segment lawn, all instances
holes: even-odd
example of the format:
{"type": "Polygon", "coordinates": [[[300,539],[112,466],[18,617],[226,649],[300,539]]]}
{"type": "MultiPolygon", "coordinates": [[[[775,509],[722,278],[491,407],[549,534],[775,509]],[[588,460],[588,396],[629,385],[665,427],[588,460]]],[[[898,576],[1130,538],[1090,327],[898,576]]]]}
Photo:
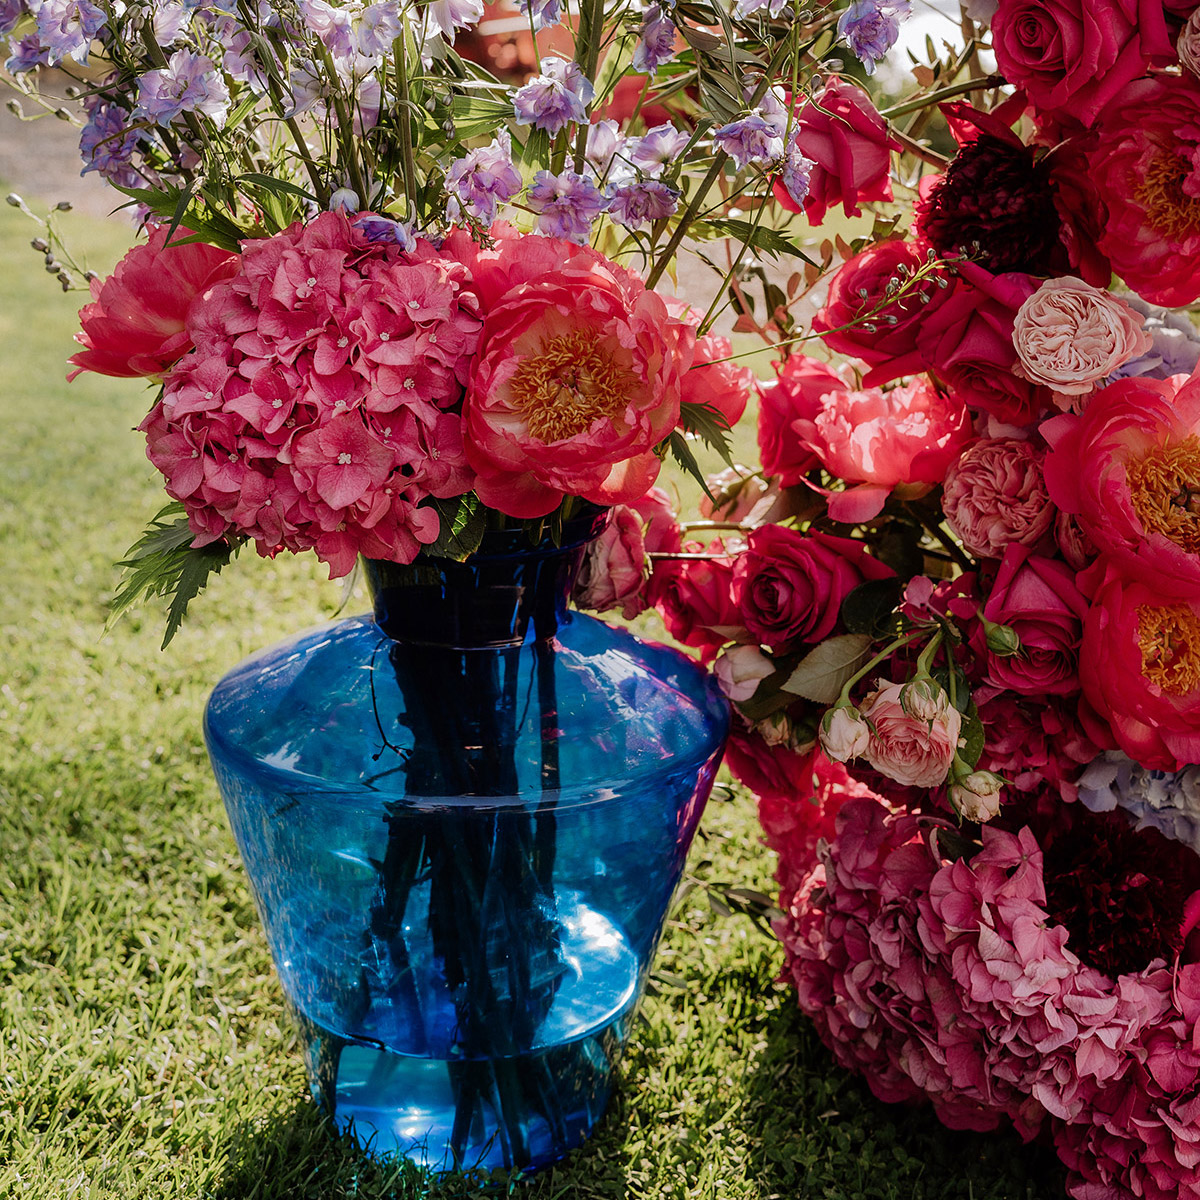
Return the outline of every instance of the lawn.
{"type": "MultiPolygon", "coordinates": [[[[36,232],[16,210],[0,206],[0,647],[0,1195],[38,1200],[441,1198],[512,1194],[536,1200],[644,1197],[755,1200],[927,1198],[989,1200],[1062,1197],[1062,1176],[1051,1151],[1023,1148],[1016,1136],[949,1133],[922,1111],[888,1108],[832,1062],[779,982],[780,949],[745,918],[716,915],[696,889],[672,917],[611,1113],[588,1146],[533,1180],[423,1180],[401,1166],[372,1164],[332,1133],[308,1097],[300,1055],[201,743],[200,714],[210,684],[249,651],[330,616],[341,597],[314,560],[242,561],[214,583],[166,654],[159,651],[161,614],[150,610],[100,636],[118,559],[159,503],[159,489],[134,432],[148,398],[136,381],[63,378],[79,296],[63,296],[27,244],[36,232]]],[[[710,804],[689,868],[696,878],[769,889],[772,863],[760,843],[749,797],[722,785],[710,804]]],[[[77,220],[68,227],[99,270],[108,269],[129,236],[123,227],[77,220]]]]}

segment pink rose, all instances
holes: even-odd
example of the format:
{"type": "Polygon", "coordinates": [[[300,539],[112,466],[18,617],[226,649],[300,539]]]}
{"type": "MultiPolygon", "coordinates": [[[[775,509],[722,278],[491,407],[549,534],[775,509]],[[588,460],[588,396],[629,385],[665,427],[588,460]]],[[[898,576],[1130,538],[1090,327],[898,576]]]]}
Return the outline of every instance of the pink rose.
{"type": "Polygon", "coordinates": [[[1200,296],[1200,103],[1200,83],[1191,77],[1160,74],[1127,85],[1097,123],[1094,136],[1085,143],[1086,178],[1073,174],[1074,195],[1068,198],[1078,210],[1095,213],[1101,231],[1097,245],[1126,284],[1149,302],[1170,307],[1185,306],[1200,296]]]}
{"type": "Polygon", "coordinates": [[[483,503],[511,516],[527,518],[549,514],[568,494],[601,504],[625,503],[642,495],[656,478],[661,464],[653,449],[677,425],[683,380],[692,359],[692,331],[670,317],[662,298],[646,289],[640,278],[586,248],[556,242],[554,259],[546,260],[545,238],[501,239],[492,259],[481,253],[475,282],[484,301],[484,325],[463,408],[466,455],[478,476],[474,487],[483,503]],[[499,292],[497,278],[507,279],[513,287],[499,292]],[[545,268],[533,274],[531,262],[545,268]]]}
{"type": "Polygon", "coordinates": [[[641,593],[646,577],[646,554],[641,517],[632,507],[617,505],[610,512],[609,521],[604,530],[589,546],[573,589],[573,599],[579,608],[602,612],[621,607],[624,618],[631,619],[645,608],[641,593]]]}
{"type": "Polygon", "coordinates": [[[872,730],[855,708],[842,706],[828,711],[823,719],[819,732],[819,743],[824,754],[833,762],[844,763],[866,754],[872,730]]]}
{"type": "Polygon", "coordinates": [[[724,695],[734,703],[748,700],[754,695],[760,682],[776,672],[776,664],[755,645],[739,645],[728,648],[720,654],[713,665],[713,672],[724,695]]]}
{"type": "Polygon", "coordinates": [[[1200,602],[1195,593],[1182,597],[1164,596],[1153,574],[1144,575],[1145,582],[1128,580],[1110,567],[1100,576],[1101,562],[1089,570],[1095,588],[1084,629],[1080,660],[1080,677],[1085,696],[1111,728],[1121,750],[1148,768],[1174,771],[1200,760],[1200,602]]]}
{"type": "Polygon", "coordinates": [[[863,381],[871,387],[927,369],[934,364],[918,346],[918,335],[934,312],[951,297],[957,279],[943,271],[928,274],[918,283],[899,290],[925,262],[923,252],[911,241],[892,239],[871,246],[846,262],[832,275],[827,301],[813,318],[812,329],[821,334],[826,345],[837,352],[863,360],[872,367],[863,381]]]}
{"type": "Polygon", "coordinates": [[[992,21],[992,43],[1000,71],[1011,84],[1024,88],[1035,108],[1075,119],[1088,126],[1124,85],[1144,74],[1148,65],[1168,65],[1173,59],[1162,6],[1134,0],[1109,0],[1101,6],[1093,0],[1001,0],[992,21]]]}
{"type": "Polygon", "coordinates": [[[1030,442],[1011,439],[982,439],[969,446],[946,473],[942,507],[949,525],[972,555],[1000,558],[1007,546],[1014,543],[1034,547],[1047,536],[1056,512],[1049,499],[1042,471],[1043,454],[1030,442]]]}
{"type": "MultiPolygon", "coordinates": [[[[740,420],[746,409],[755,379],[753,370],[729,359],[734,350],[729,340],[721,335],[709,333],[696,337],[691,369],[683,376],[681,397],[684,402],[715,408],[732,427],[740,420]]],[[[666,298],[667,307],[672,316],[694,329],[702,316],[684,302],[671,298],[666,298]]]]}
{"type": "Polygon", "coordinates": [[[802,354],[792,354],[781,363],[775,363],[777,380],[760,385],[760,402],[758,416],[758,442],[764,474],[778,478],[781,487],[792,487],[802,483],[806,474],[817,465],[817,457],[797,436],[791,425],[798,418],[812,418],[819,412],[821,399],[830,392],[848,387],[846,380],[826,363],[802,354]]]}
{"type": "Polygon", "coordinates": [[[751,474],[749,468],[737,464],[706,478],[706,484],[715,501],[704,495],[699,502],[699,514],[707,520],[716,520],[734,523],[756,524],[761,522],[757,517],[764,516],[775,505],[779,494],[777,484],[769,483],[760,474],[751,474]]]}
{"type": "MultiPolygon", "coordinates": [[[[168,227],[154,227],[147,243],[130,249],[107,280],[91,282],[92,301],[79,312],[82,329],[75,337],[86,349],[70,357],[77,369],[68,376],[72,379],[85,370],[116,377],[150,377],[160,375],[192,348],[192,336],[186,326],[192,302],[217,283],[237,273],[240,256],[200,242],[167,246],[168,227]]],[[[176,239],[188,236],[190,231],[180,228],[176,239]]]]}
{"type": "Polygon", "coordinates": [[[1192,12],[1179,35],[1176,45],[1176,51],[1181,64],[1193,76],[1200,77],[1200,8],[1192,12]]]}
{"type": "Polygon", "coordinates": [[[1031,696],[1066,695],[1078,690],[1078,660],[1083,621],[1089,604],[1077,585],[1075,572],[1059,560],[1033,555],[1025,546],[1009,545],[982,611],[986,620],[1013,628],[1020,640],[1021,652],[1004,658],[987,650],[981,625],[971,635],[973,649],[986,661],[988,681],[995,686],[1031,696]]]}
{"type": "Polygon", "coordinates": [[[1058,507],[1075,518],[1096,549],[1131,578],[1153,579],[1160,592],[1191,597],[1200,589],[1200,514],[1192,497],[1200,486],[1200,376],[1199,372],[1182,384],[1140,377],[1116,381],[1092,397],[1081,415],[1065,414],[1045,422],[1042,431],[1051,447],[1044,466],[1047,489],[1058,507]]]}
{"type": "Polygon", "coordinates": [[[909,716],[901,702],[902,684],[882,683],[864,700],[860,710],[872,731],[865,755],[871,766],[881,774],[906,786],[922,788],[934,788],[944,783],[956,751],[961,727],[961,715],[948,704],[939,716],[932,720],[909,716]]]}
{"type": "MultiPolygon", "coordinates": [[[[811,99],[804,97],[796,106],[793,127],[803,154],[815,163],[803,208],[810,225],[820,225],[828,209],[840,204],[848,216],[860,215],[860,201],[891,200],[890,154],[901,149],[867,93],[856,83],[834,76],[811,99]]],[[[788,211],[800,211],[779,179],[774,184],[775,199],[788,211]]]]}
{"type": "Polygon", "coordinates": [[[747,538],[747,549],[737,558],[733,573],[733,594],[745,626],[754,638],[774,649],[789,648],[799,644],[817,642],[828,636],[837,625],[841,603],[849,592],[867,580],[891,577],[892,570],[868,555],[864,542],[816,532],[806,534],[772,523],[753,530],[747,538]]]}
{"type": "MultiPolygon", "coordinates": [[[[724,553],[724,548],[718,538],[709,548],[710,557],[656,561],[646,595],[660,614],[669,633],[677,640],[698,649],[704,661],[710,661],[727,642],[744,639],[745,631],[739,609],[733,597],[733,560],[724,553]]],[[[688,543],[685,548],[688,552],[703,553],[704,548],[696,543],[688,543]]]]}
{"type": "Polygon", "coordinates": [[[1014,369],[1020,375],[1059,394],[1072,397],[1085,396],[1120,366],[1151,348],[1152,340],[1144,330],[1145,318],[1122,301],[1072,275],[1047,281],[1021,305],[1014,322],[1014,344],[1019,361],[1014,369]]]}
{"type": "Polygon", "coordinates": [[[971,437],[968,413],[961,401],[938,390],[923,377],[887,392],[876,389],[857,391],[833,391],[821,398],[821,409],[812,420],[800,418],[792,425],[802,441],[830,473],[852,486],[847,491],[828,493],[829,512],[835,521],[860,522],[878,515],[893,488],[908,496],[918,496],[943,479],[948,465],[958,457],[971,437]]]}

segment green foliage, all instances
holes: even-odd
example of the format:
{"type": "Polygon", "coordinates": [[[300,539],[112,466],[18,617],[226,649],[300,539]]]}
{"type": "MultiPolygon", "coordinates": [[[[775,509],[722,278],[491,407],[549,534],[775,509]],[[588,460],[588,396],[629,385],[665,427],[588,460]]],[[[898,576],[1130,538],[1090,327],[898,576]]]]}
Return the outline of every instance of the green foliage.
{"type": "Polygon", "coordinates": [[[427,555],[463,561],[479,547],[487,527],[487,510],[472,492],[464,496],[447,499],[430,498],[427,503],[438,512],[441,525],[438,539],[424,550],[427,555]]]}

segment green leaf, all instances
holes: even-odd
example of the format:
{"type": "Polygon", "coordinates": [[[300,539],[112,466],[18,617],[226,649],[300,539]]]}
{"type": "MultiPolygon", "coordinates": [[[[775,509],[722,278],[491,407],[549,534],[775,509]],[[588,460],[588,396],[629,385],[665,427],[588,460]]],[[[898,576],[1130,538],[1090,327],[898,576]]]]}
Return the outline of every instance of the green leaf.
{"type": "Polygon", "coordinates": [[[747,244],[774,256],[787,255],[799,258],[808,263],[818,265],[787,236],[775,230],[743,220],[734,218],[714,218],[697,223],[708,228],[717,236],[730,237],[743,244],[747,244]]]}
{"type": "Polygon", "coordinates": [[[446,499],[430,498],[428,504],[438,512],[440,523],[439,538],[423,552],[427,555],[462,561],[478,549],[486,529],[487,511],[473,492],[463,496],[446,499]]]}
{"type": "Polygon", "coordinates": [[[819,644],[803,658],[782,688],[786,691],[821,704],[832,704],[836,702],[844,685],[869,659],[873,639],[865,634],[846,634],[829,638],[819,644]]]}
{"type": "MultiPolygon", "coordinates": [[[[712,405],[691,403],[685,401],[680,404],[680,424],[686,433],[694,433],[708,446],[717,452],[728,466],[733,466],[730,432],[731,427],[725,415],[712,405]]],[[[691,371],[707,369],[705,363],[691,367],[691,371]]]]}
{"type": "Polygon", "coordinates": [[[187,612],[190,601],[204,589],[211,575],[218,574],[231,559],[231,547],[223,542],[216,542],[200,548],[189,548],[181,556],[178,577],[174,586],[161,648],[164,650],[180,627],[187,612]]]}
{"type": "Polygon", "coordinates": [[[263,189],[273,194],[287,194],[315,202],[316,198],[309,192],[296,184],[267,175],[259,173],[248,173],[236,177],[234,182],[240,184],[249,184],[263,189]]]}
{"type": "Polygon", "coordinates": [[[895,634],[896,608],[900,601],[903,585],[899,579],[893,578],[866,581],[849,592],[843,601],[840,610],[841,621],[848,632],[879,638],[895,634]]]}
{"type": "Polygon", "coordinates": [[[522,163],[531,168],[545,168],[549,166],[551,154],[551,142],[549,133],[542,129],[532,129],[523,146],[518,143],[513,144],[514,155],[519,154],[522,163]]]}
{"type": "Polygon", "coordinates": [[[713,495],[697,460],[683,433],[674,429],[667,440],[667,446],[681,468],[693,477],[700,485],[707,497],[716,505],[717,501],[713,495]]]}
{"type": "Polygon", "coordinates": [[[959,756],[971,770],[975,769],[983,752],[985,741],[985,732],[973,700],[962,722],[960,731],[959,756]]]}

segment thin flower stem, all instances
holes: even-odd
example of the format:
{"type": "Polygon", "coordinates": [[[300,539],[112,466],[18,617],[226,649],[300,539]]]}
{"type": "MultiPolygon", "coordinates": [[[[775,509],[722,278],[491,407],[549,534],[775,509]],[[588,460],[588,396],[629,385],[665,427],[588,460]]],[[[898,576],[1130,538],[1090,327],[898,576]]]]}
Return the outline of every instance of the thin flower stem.
{"type": "Polygon", "coordinates": [[[972,79],[961,82],[881,111],[881,115],[889,120],[957,96],[968,94],[974,91],[985,90],[1002,85],[1004,81],[1001,76],[990,75],[982,79],[972,79]]]}
{"type": "Polygon", "coordinates": [[[838,703],[848,701],[850,691],[856,683],[889,658],[898,650],[918,639],[922,635],[922,631],[914,631],[895,639],[871,659],[843,685],[838,703]]]}
{"type": "Polygon", "coordinates": [[[943,527],[926,516],[906,502],[903,508],[921,525],[923,529],[949,553],[956,564],[966,572],[975,570],[975,564],[961,549],[943,527]]]}

